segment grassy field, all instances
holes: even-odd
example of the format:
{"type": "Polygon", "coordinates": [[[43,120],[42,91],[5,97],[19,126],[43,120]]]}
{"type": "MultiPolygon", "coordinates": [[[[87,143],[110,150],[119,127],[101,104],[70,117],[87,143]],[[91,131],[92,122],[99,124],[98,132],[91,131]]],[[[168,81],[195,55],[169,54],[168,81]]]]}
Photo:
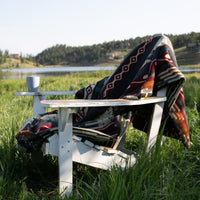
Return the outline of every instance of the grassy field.
{"type": "MultiPolygon", "coordinates": [[[[126,143],[127,148],[137,151],[138,155],[138,160],[137,164],[123,171],[119,168],[115,167],[110,171],[105,171],[78,164],[74,164],[74,195],[68,199],[115,200],[135,199],[139,200],[144,199],[163,199],[167,200],[188,199],[200,199],[200,96],[199,92],[200,84],[200,74],[191,74],[186,76],[187,80],[184,86],[185,97],[192,144],[192,148],[188,150],[184,148],[181,142],[168,138],[162,147],[158,145],[153,149],[150,155],[144,157],[144,150],[146,134],[130,128],[127,134],[126,143]]],[[[15,96],[15,91],[27,91],[25,80],[0,80],[0,115],[1,113],[0,123],[0,199],[35,200],[39,199],[46,200],[59,199],[58,190],[58,169],[57,158],[50,156],[45,156],[43,162],[39,164],[33,163],[29,154],[19,153],[16,148],[16,143],[15,136],[23,122],[28,118],[32,116],[32,97],[27,96],[23,97],[15,96]]],[[[111,72],[95,72],[93,73],[78,73],[69,75],[62,78],[42,78],[41,83],[40,90],[76,90],[89,84],[97,81],[111,72]]],[[[51,96],[48,98],[68,98],[51,96]]]]}
{"type": "Polygon", "coordinates": [[[186,46],[184,47],[180,47],[182,48],[175,49],[175,52],[178,64],[180,65],[178,66],[183,65],[193,65],[198,64],[199,66],[200,60],[200,51],[199,53],[198,49],[187,49],[186,46]]]}
{"type": "Polygon", "coordinates": [[[31,68],[38,67],[42,67],[42,65],[34,63],[25,59],[24,60],[22,63],[20,59],[8,58],[7,58],[5,63],[1,64],[0,67],[1,68],[7,68],[11,69],[16,68],[31,68]]]}

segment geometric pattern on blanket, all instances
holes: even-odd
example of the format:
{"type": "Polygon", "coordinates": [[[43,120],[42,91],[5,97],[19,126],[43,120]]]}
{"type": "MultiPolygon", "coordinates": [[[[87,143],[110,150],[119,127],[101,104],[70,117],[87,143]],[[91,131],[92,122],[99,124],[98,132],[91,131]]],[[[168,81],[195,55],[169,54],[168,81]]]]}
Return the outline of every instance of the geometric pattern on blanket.
{"type": "MultiPolygon", "coordinates": [[[[18,142],[18,150],[29,153],[34,152],[40,150],[43,143],[46,142],[49,137],[57,133],[58,133],[58,116],[57,109],[53,111],[41,114],[39,114],[35,117],[30,118],[24,123],[16,136],[16,138],[18,142]]],[[[94,143],[94,144],[101,145],[109,147],[113,147],[117,139],[109,135],[99,131],[91,129],[79,127],[73,127],[73,135],[75,135],[82,138],[82,141],[87,140],[88,140],[94,143]]],[[[130,123],[130,114],[132,113],[128,112],[129,115],[125,114],[119,116],[119,122],[121,122],[121,133],[119,134],[123,135],[126,131],[130,123]]]]}
{"type": "MultiPolygon", "coordinates": [[[[128,54],[118,67],[113,74],[97,82],[79,90],[76,94],[76,98],[83,99],[111,99],[131,97],[137,99],[148,96],[154,96],[158,90],[164,87],[167,87],[167,99],[164,110],[164,118],[162,119],[162,123],[166,123],[164,135],[178,139],[182,141],[186,148],[190,148],[190,139],[183,90],[182,88],[185,81],[185,76],[179,71],[172,45],[168,37],[161,35],[152,38],[140,44],[128,54]]],[[[74,116],[74,126],[86,127],[95,129],[114,136],[119,134],[117,124],[115,117],[116,108],[103,108],[96,107],[94,108],[80,108],[78,112],[74,116]]],[[[132,112],[133,126],[140,130],[147,131],[150,115],[152,112],[152,105],[147,105],[145,106],[132,107],[132,112]]]]}

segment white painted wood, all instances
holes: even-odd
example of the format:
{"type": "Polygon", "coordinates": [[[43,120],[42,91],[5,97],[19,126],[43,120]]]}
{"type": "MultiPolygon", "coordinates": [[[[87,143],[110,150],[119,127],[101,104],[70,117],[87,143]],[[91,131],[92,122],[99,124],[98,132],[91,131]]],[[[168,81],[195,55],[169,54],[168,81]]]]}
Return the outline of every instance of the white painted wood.
{"type": "Polygon", "coordinates": [[[72,174],[73,174],[72,152],[72,110],[69,108],[59,108],[58,116],[59,118],[59,134],[58,141],[59,157],[58,155],[59,163],[59,190],[61,195],[64,196],[66,195],[69,196],[72,190],[73,178],[72,174]],[[65,123],[62,123],[63,119],[66,119],[65,123]]]}
{"type": "Polygon", "coordinates": [[[153,113],[152,117],[152,121],[150,126],[148,135],[147,144],[146,152],[149,152],[152,147],[156,142],[159,131],[161,120],[162,119],[163,107],[164,103],[157,103],[159,104],[155,104],[153,113]]]}
{"type": "Polygon", "coordinates": [[[98,150],[102,150],[103,152],[104,148],[103,146],[95,145],[94,144],[94,148],[98,150]]]}
{"type": "Polygon", "coordinates": [[[85,139],[84,144],[92,148],[94,147],[94,143],[91,142],[87,140],[86,141],[85,139]]]}
{"type": "Polygon", "coordinates": [[[46,154],[52,155],[55,156],[59,156],[59,150],[58,145],[59,147],[58,140],[58,134],[54,134],[54,135],[48,138],[48,142],[45,143],[43,148],[42,149],[43,153],[46,154]]]}
{"type": "MultiPolygon", "coordinates": [[[[159,133],[160,125],[163,113],[164,106],[164,102],[159,102],[154,105],[153,114],[152,112],[152,117],[150,125],[148,132],[147,142],[146,151],[147,152],[151,151],[150,150],[154,145],[155,144],[159,133]]],[[[164,88],[158,92],[157,94],[158,98],[160,96],[165,96],[166,94],[166,88],[164,88]]]]}
{"type": "MultiPolygon", "coordinates": [[[[73,162],[76,162],[84,164],[90,166],[107,170],[108,169],[110,169],[113,165],[117,165],[123,168],[128,164],[129,166],[133,166],[134,165],[136,161],[136,157],[133,155],[128,155],[118,150],[114,150],[101,146],[95,145],[92,143],[85,143],[81,142],[79,137],[73,136],[72,139],[72,158],[73,162]]],[[[48,141],[49,141],[44,149],[45,154],[51,154],[49,155],[59,156],[58,147],[58,135],[56,134],[49,138],[48,141]]]]}
{"type": "Polygon", "coordinates": [[[33,107],[33,115],[34,117],[38,115],[38,114],[45,113],[46,110],[45,107],[42,107],[40,102],[43,100],[45,100],[47,95],[75,95],[76,91],[40,91],[38,92],[16,92],[15,95],[18,96],[33,96],[34,100],[32,101],[34,102],[33,107]]]}
{"type": "Polygon", "coordinates": [[[17,96],[30,96],[41,95],[39,96],[45,95],[43,96],[48,95],[75,95],[76,91],[45,91],[31,92],[27,92],[19,91],[14,94],[17,96]]]}
{"type": "Polygon", "coordinates": [[[127,166],[132,166],[135,164],[136,160],[135,156],[134,155],[128,156],[126,154],[126,158],[125,158],[123,153],[115,150],[115,154],[114,152],[109,153],[109,152],[93,148],[82,142],[73,141],[73,161],[94,167],[104,169],[106,170],[111,168],[113,165],[117,165],[123,168],[124,168],[127,166]]]}
{"type": "Polygon", "coordinates": [[[32,98],[34,98],[33,102],[34,100],[33,107],[33,116],[35,117],[39,114],[45,113],[45,111],[46,109],[40,105],[42,104],[40,103],[41,101],[46,99],[46,96],[42,96],[36,95],[32,98]]]}
{"type": "Polygon", "coordinates": [[[146,104],[162,102],[166,101],[166,97],[150,97],[148,98],[143,98],[138,100],[112,99],[97,100],[93,99],[92,100],[85,99],[81,99],[57,100],[45,100],[41,101],[42,106],[47,107],[57,108],[60,107],[69,107],[73,108],[80,107],[94,107],[113,106],[125,106],[142,105],[146,104]]]}

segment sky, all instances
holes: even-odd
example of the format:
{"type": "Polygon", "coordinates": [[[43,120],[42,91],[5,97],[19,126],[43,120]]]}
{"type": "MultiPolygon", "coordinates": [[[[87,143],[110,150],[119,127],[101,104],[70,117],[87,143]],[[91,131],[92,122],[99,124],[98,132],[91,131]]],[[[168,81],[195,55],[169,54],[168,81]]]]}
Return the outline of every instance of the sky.
{"type": "Polygon", "coordinates": [[[166,1],[158,0],[86,0],[0,0],[0,50],[8,50],[10,54],[15,53],[34,56],[46,49],[58,44],[64,44],[67,46],[80,46],[98,44],[118,40],[122,40],[156,34],[179,34],[195,32],[200,32],[200,0],[168,0],[166,1]]]}

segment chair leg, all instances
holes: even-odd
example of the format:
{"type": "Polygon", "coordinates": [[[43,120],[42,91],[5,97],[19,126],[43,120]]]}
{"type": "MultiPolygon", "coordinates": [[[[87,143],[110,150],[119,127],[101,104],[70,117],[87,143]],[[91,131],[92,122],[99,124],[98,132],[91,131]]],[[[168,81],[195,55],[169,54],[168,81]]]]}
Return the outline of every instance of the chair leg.
{"type": "Polygon", "coordinates": [[[58,142],[59,150],[59,154],[58,158],[59,162],[59,188],[60,194],[64,197],[65,195],[69,196],[72,191],[73,177],[73,172],[72,153],[72,111],[71,109],[63,108],[59,108],[59,137],[58,142]]]}
{"type": "Polygon", "coordinates": [[[160,127],[163,111],[164,106],[164,102],[160,102],[162,103],[158,103],[154,105],[154,108],[152,116],[151,121],[148,132],[147,143],[146,148],[146,152],[149,152],[150,150],[156,142],[160,127]]]}

